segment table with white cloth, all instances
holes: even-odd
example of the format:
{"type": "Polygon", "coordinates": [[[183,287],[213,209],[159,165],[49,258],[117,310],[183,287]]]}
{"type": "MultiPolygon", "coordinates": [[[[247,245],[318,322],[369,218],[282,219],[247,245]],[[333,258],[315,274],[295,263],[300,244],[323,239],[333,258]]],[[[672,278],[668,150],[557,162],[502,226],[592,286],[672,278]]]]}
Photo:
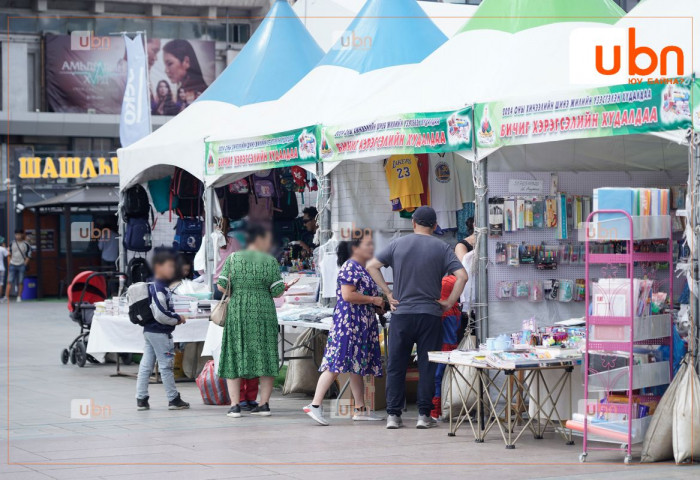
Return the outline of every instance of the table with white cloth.
{"type": "MultiPolygon", "coordinates": [[[[118,314],[95,313],[93,317],[87,347],[87,353],[97,357],[108,352],[127,353],[143,353],[144,342],[143,327],[133,324],[126,313],[118,314]]],[[[202,342],[206,339],[209,323],[208,315],[199,314],[192,316],[185,316],[186,323],[177,326],[172,333],[174,343],[202,342]]],[[[117,375],[121,375],[119,357],[117,355],[117,375]]]]}
{"type": "Polygon", "coordinates": [[[515,444],[525,431],[531,431],[535,439],[541,439],[546,429],[551,426],[560,434],[568,445],[573,445],[571,432],[563,427],[572,409],[572,372],[580,360],[574,359],[553,363],[514,368],[495,367],[462,354],[450,355],[446,352],[430,352],[430,361],[447,365],[445,371],[450,405],[457,404],[459,413],[455,416],[449,407],[449,436],[455,436],[457,430],[466,422],[470,426],[476,442],[483,443],[486,436],[493,427],[497,427],[507,449],[515,448],[515,444]],[[523,403],[530,403],[527,410],[522,409],[523,403]],[[465,372],[466,368],[475,369],[469,374],[465,372]]]}

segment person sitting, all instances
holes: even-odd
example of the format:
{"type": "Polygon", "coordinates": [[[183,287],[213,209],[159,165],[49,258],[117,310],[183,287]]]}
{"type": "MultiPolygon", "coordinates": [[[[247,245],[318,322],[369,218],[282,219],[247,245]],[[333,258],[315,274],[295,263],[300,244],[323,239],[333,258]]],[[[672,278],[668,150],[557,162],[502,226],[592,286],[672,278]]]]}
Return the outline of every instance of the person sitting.
{"type": "Polygon", "coordinates": [[[314,207],[306,207],[302,213],[302,229],[300,245],[305,251],[310,252],[314,250],[318,245],[314,243],[314,238],[318,229],[317,216],[318,218],[318,210],[314,207]]]}

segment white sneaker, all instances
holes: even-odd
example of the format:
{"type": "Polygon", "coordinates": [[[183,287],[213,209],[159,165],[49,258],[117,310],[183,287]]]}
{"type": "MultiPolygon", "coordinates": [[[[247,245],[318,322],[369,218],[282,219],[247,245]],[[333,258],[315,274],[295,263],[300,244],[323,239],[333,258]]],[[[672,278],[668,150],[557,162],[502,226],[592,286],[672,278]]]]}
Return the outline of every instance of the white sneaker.
{"type": "Polygon", "coordinates": [[[383,416],[376,415],[376,413],[370,410],[356,410],[352,418],[353,421],[380,421],[385,420],[383,416]]]}
{"type": "Polygon", "coordinates": [[[16,300],[16,303],[21,303],[22,301],[21,297],[18,296],[16,300]]]}
{"type": "Polygon", "coordinates": [[[307,406],[303,407],[303,411],[310,417],[319,424],[324,426],[328,426],[329,422],[324,418],[323,413],[323,406],[315,407],[311,404],[307,405],[307,406]]]}
{"type": "Polygon", "coordinates": [[[419,415],[419,417],[416,426],[417,429],[427,429],[437,427],[437,421],[433,418],[428,415],[419,415]]]}
{"type": "Polygon", "coordinates": [[[395,415],[389,415],[387,418],[386,428],[389,429],[398,429],[403,427],[402,417],[395,415]]]}

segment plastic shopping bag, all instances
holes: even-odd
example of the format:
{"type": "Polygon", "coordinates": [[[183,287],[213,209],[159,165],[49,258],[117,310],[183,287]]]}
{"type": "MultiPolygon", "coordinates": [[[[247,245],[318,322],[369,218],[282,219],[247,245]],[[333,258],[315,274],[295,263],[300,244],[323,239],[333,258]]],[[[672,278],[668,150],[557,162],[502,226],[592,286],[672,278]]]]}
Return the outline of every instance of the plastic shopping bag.
{"type": "MultiPolygon", "coordinates": [[[[473,385],[476,382],[477,374],[475,367],[459,366],[454,368],[465,377],[464,379],[457,374],[453,375],[451,387],[450,382],[449,375],[444,375],[442,380],[441,391],[442,407],[443,417],[448,417],[451,407],[453,416],[457,416],[460,412],[463,406],[458,391],[468,395],[464,402],[469,409],[477,399],[475,392],[470,390],[469,384],[473,385]],[[450,386],[452,389],[452,403],[450,403],[450,386]],[[469,385],[463,380],[466,379],[469,385]]],[[[459,344],[457,349],[464,350],[471,350],[476,348],[476,340],[474,335],[466,335],[459,344]]]]}
{"type": "Polygon", "coordinates": [[[673,420],[673,452],[676,463],[680,463],[691,460],[700,461],[700,380],[693,364],[692,357],[687,356],[684,362],[688,364],[683,373],[678,375],[679,387],[677,392],[673,420]]]}
{"type": "Polygon", "coordinates": [[[204,404],[211,405],[226,405],[230,404],[230,400],[225,379],[222,379],[217,376],[214,361],[210,360],[205,365],[201,373],[197,376],[196,383],[200,391],[202,398],[204,404]]]}

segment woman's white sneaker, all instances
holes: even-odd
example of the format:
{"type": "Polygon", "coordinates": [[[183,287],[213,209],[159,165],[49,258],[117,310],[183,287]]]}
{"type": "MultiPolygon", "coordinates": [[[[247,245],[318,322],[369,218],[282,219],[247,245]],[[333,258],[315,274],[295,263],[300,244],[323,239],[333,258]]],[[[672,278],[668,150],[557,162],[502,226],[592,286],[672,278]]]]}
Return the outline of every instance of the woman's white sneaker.
{"type": "Polygon", "coordinates": [[[323,413],[323,406],[315,407],[311,404],[308,405],[303,407],[303,411],[310,417],[315,421],[321,425],[325,426],[329,425],[328,421],[324,418],[323,413]]]}

